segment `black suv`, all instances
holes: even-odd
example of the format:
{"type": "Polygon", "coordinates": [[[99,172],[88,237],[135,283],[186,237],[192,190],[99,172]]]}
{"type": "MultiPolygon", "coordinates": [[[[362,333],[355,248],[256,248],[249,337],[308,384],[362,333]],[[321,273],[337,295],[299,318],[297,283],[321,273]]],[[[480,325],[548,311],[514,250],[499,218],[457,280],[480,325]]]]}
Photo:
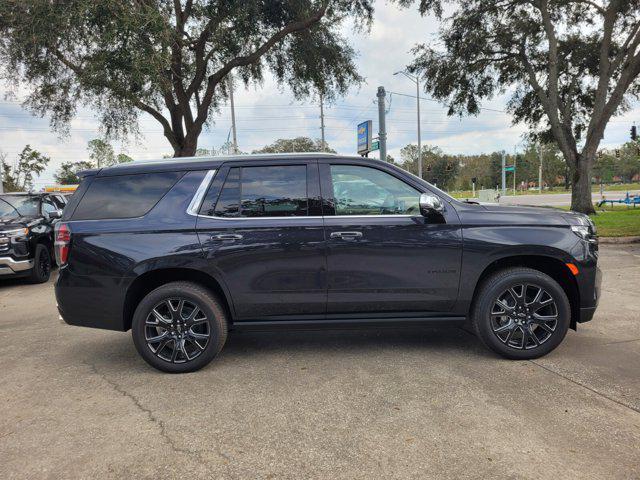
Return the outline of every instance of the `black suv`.
{"type": "Polygon", "coordinates": [[[53,235],[55,222],[62,216],[62,212],[67,202],[65,197],[60,194],[49,194],[14,193],[10,194],[0,194],[0,279],[11,277],[27,277],[32,283],[42,283],[49,280],[52,266],[53,252],[53,235]]]}
{"type": "Polygon", "coordinates": [[[568,328],[591,319],[598,303],[600,276],[597,266],[598,244],[594,226],[586,215],[541,208],[504,207],[461,202],[398,167],[378,161],[321,154],[292,154],[219,158],[195,158],[121,165],[87,173],[56,228],[56,253],[61,268],[56,290],[60,315],[68,324],[131,332],[139,354],[154,367],[169,372],[193,371],[207,364],[222,350],[229,329],[283,328],[421,324],[460,325],[467,323],[487,346],[507,358],[531,359],[550,352],[563,340],[568,328]]]}

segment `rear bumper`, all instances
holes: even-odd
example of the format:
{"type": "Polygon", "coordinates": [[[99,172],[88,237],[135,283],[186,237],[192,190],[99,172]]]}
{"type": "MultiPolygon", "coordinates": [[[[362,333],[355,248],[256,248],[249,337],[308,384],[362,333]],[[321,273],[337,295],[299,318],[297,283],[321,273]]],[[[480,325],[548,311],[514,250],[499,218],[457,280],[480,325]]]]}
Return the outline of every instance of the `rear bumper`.
{"type": "Polygon", "coordinates": [[[24,260],[16,260],[11,257],[0,257],[0,275],[11,275],[20,274],[32,269],[34,265],[34,261],[32,259],[24,260]]]}
{"type": "Polygon", "coordinates": [[[80,276],[72,275],[67,269],[62,268],[55,286],[55,291],[59,315],[67,324],[71,325],[121,331],[126,330],[123,319],[123,310],[126,286],[122,284],[123,279],[95,276],[80,276]]]}

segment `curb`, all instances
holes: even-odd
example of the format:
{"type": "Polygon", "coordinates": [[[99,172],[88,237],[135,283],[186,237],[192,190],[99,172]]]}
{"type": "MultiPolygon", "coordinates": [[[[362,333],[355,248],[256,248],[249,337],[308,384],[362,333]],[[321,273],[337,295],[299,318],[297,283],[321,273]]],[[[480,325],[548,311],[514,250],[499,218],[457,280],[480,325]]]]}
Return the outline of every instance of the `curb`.
{"type": "Polygon", "coordinates": [[[599,237],[599,244],[631,244],[640,243],[640,236],[628,236],[626,237],[599,237]]]}

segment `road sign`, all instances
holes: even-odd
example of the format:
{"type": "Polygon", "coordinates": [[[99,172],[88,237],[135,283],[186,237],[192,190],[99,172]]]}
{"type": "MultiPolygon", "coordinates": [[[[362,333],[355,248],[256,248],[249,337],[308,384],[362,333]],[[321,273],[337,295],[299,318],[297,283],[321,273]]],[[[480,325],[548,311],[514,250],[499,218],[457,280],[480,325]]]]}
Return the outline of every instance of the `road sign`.
{"type": "Polygon", "coordinates": [[[515,172],[515,166],[511,165],[513,166],[506,166],[505,168],[505,172],[515,172]]]}
{"type": "Polygon", "coordinates": [[[379,150],[380,146],[380,144],[379,140],[374,140],[373,142],[372,140],[371,151],[374,151],[379,150]]]}
{"type": "Polygon", "coordinates": [[[368,120],[359,124],[357,128],[357,153],[362,155],[366,154],[372,150],[372,121],[368,120]]]}

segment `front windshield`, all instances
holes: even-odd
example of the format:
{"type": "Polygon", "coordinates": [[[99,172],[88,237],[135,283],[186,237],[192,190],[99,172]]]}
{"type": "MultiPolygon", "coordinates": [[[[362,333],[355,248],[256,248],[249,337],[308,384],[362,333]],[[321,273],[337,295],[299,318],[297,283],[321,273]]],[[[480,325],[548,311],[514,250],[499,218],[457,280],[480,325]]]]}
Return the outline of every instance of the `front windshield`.
{"type": "Polygon", "coordinates": [[[0,196],[0,217],[7,216],[14,216],[18,215],[23,216],[34,216],[38,215],[39,199],[36,197],[24,195],[10,196],[6,195],[4,196],[0,196]]]}

